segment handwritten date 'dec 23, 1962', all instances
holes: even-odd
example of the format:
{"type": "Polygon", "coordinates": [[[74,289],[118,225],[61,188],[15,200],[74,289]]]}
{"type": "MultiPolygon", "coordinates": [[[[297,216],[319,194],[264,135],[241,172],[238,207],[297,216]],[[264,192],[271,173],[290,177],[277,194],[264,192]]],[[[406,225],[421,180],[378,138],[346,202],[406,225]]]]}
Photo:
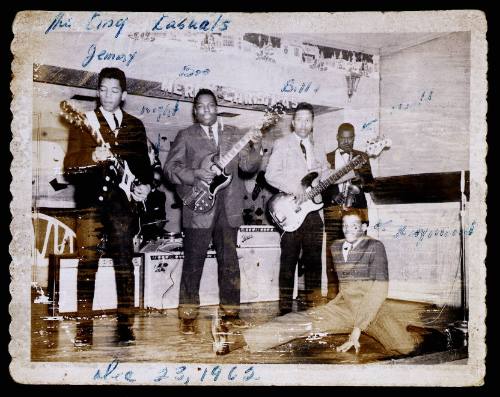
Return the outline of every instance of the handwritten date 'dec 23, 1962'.
{"type": "MultiPolygon", "coordinates": [[[[226,368],[216,365],[209,367],[178,365],[170,367],[162,366],[159,370],[148,373],[152,381],[158,383],[164,380],[170,379],[181,384],[188,384],[191,382],[200,382],[198,383],[233,381],[248,381],[261,379],[256,376],[255,366],[251,366],[243,368],[236,366],[226,368]]],[[[106,367],[98,369],[93,376],[93,380],[99,381],[125,381],[130,383],[134,383],[138,380],[135,373],[131,370],[123,369],[119,367],[119,359],[113,359],[106,367]]]]}

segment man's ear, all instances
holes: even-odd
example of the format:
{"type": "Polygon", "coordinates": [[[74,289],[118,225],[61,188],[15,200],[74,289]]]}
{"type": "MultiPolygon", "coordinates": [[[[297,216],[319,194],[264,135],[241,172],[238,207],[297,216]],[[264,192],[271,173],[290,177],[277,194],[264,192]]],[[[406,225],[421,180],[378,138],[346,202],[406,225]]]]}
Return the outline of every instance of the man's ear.
{"type": "Polygon", "coordinates": [[[125,100],[127,96],[127,91],[123,91],[121,96],[121,100],[124,101],[125,101],[125,100]]]}
{"type": "Polygon", "coordinates": [[[292,117],[291,126],[292,124],[292,129],[295,130],[295,123],[293,118],[292,117]]]}
{"type": "Polygon", "coordinates": [[[361,227],[364,233],[365,232],[366,232],[368,228],[368,225],[366,223],[362,223],[361,227]]]}

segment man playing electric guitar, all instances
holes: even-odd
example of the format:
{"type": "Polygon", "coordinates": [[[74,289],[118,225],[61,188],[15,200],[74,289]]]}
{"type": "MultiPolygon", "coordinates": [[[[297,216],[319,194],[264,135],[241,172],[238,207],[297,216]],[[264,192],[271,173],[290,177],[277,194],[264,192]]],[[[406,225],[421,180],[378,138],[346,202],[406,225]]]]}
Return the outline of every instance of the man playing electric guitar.
{"type": "MultiPolygon", "coordinates": [[[[323,196],[325,223],[325,230],[327,247],[330,247],[334,241],[343,237],[342,226],[342,217],[343,213],[350,208],[357,208],[364,212],[365,219],[368,219],[368,214],[367,201],[365,195],[373,189],[374,181],[369,161],[354,170],[354,177],[343,182],[330,185],[322,194],[323,196]]],[[[353,149],[355,134],[354,126],[349,123],[344,123],[339,126],[337,136],[338,148],[327,154],[327,159],[330,164],[332,169],[336,170],[346,165],[355,157],[365,153],[353,149]]],[[[333,265],[332,256],[330,250],[326,251],[326,264],[328,284],[328,298],[332,299],[336,296],[338,289],[338,278],[333,265]]]]}
{"type": "MultiPolygon", "coordinates": [[[[311,104],[301,103],[296,107],[292,122],[294,132],[286,135],[275,142],[266,171],[265,176],[268,183],[283,192],[295,196],[297,202],[301,202],[305,194],[304,187],[301,182],[304,175],[316,171],[321,178],[329,173],[329,166],[324,152],[313,143],[313,133],[314,110],[311,104]]],[[[279,283],[280,295],[280,314],[286,314],[292,310],[292,304],[294,284],[294,273],[302,251],[301,261],[304,265],[305,287],[306,298],[311,305],[321,299],[321,258],[323,235],[323,222],[317,210],[306,215],[303,223],[297,230],[284,233],[281,239],[281,250],[279,283]]]]}
{"type": "MultiPolygon", "coordinates": [[[[98,142],[89,131],[74,128],[70,130],[68,149],[64,164],[69,178],[75,186],[75,201],[78,212],[76,231],[79,261],[78,272],[78,313],[84,320],[79,322],[75,342],[76,346],[92,345],[92,323],[91,316],[95,277],[99,258],[105,251],[106,257],[112,258],[116,277],[117,305],[118,319],[116,336],[118,344],[127,343],[134,340],[133,325],[134,292],[133,239],[139,228],[139,223],[134,214],[134,205],[145,200],[151,189],[152,171],[148,154],[145,128],[140,120],[123,111],[120,106],[127,96],[125,74],[118,68],[103,68],[99,74],[97,95],[100,106],[93,111],[85,113],[86,119],[92,131],[98,131],[103,142],[98,142]],[[110,159],[117,156],[123,161],[135,178],[135,184],[133,180],[125,181],[113,172],[110,159]]],[[[125,178],[133,179],[130,175],[125,178]]]]}
{"type": "Polygon", "coordinates": [[[182,221],[185,236],[184,241],[184,260],[181,279],[178,315],[180,319],[180,331],[185,334],[194,334],[196,330],[196,321],[199,304],[199,288],[208,247],[212,240],[215,247],[218,267],[220,305],[224,315],[224,320],[236,325],[245,326],[244,322],[239,318],[240,296],[240,272],[236,246],[238,228],[243,222],[243,198],[246,191],[243,180],[238,177],[238,169],[252,173],[258,170],[261,159],[261,138],[260,131],[256,130],[251,137],[252,142],[245,144],[237,154],[225,166],[224,172],[231,177],[227,185],[214,196],[215,200],[212,206],[206,210],[200,211],[191,206],[191,198],[196,186],[203,190],[202,184],[210,185],[220,172],[210,162],[211,156],[218,153],[221,158],[228,154],[243,137],[237,128],[217,122],[217,101],[213,92],[207,89],[200,89],[194,98],[193,111],[196,123],[185,129],[179,131],[170,149],[164,168],[164,172],[172,183],[176,185],[179,195],[183,198],[182,221]]]}

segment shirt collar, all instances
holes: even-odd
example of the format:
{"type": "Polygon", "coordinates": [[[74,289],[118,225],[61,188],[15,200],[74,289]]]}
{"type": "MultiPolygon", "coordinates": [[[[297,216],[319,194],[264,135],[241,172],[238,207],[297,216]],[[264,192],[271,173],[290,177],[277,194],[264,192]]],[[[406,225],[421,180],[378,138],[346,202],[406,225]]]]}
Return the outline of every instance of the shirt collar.
{"type": "Polygon", "coordinates": [[[121,108],[119,108],[113,113],[105,110],[101,105],[100,108],[99,108],[102,114],[106,117],[108,116],[112,118],[113,116],[114,113],[119,121],[122,119],[123,115],[121,108]]]}
{"type": "Polygon", "coordinates": [[[204,131],[208,134],[209,128],[212,127],[213,134],[218,133],[218,123],[216,122],[210,126],[206,126],[201,124],[200,125],[204,131]]]}

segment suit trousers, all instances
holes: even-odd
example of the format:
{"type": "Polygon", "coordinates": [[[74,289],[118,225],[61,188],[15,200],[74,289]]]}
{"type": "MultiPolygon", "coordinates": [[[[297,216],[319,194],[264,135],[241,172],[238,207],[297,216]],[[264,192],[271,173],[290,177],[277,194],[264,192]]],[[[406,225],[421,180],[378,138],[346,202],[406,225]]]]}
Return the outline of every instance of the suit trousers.
{"type": "Polygon", "coordinates": [[[202,274],[208,248],[211,241],[215,247],[217,262],[220,305],[226,314],[234,315],[239,313],[240,299],[240,271],[236,248],[238,228],[230,226],[228,222],[222,197],[217,197],[215,205],[215,221],[211,228],[184,228],[184,258],[181,279],[178,315],[180,319],[193,319],[197,317],[200,302],[199,291],[202,274]]]}
{"type": "Polygon", "coordinates": [[[280,269],[279,282],[280,298],[279,305],[281,314],[292,310],[295,269],[300,258],[301,263],[304,264],[305,289],[305,293],[311,298],[315,296],[319,297],[321,293],[321,281],[322,265],[321,258],[323,238],[323,221],[317,211],[307,215],[302,225],[295,232],[285,232],[281,239],[281,246],[280,269]]]}
{"type": "MultiPolygon", "coordinates": [[[[251,352],[264,351],[295,339],[316,333],[349,334],[353,328],[353,316],[346,303],[338,303],[334,300],[325,305],[305,311],[287,314],[276,318],[267,323],[244,331],[243,334],[246,342],[251,352]]],[[[407,354],[413,351],[421,341],[420,336],[409,333],[406,329],[406,325],[399,321],[390,311],[387,306],[383,304],[376,318],[364,332],[382,344],[387,351],[394,354],[407,354]]]]}
{"type": "Polygon", "coordinates": [[[131,326],[133,322],[135,284],[134,279],[134,268],[132,260],[134,255],[133,238],[138,228],[128,204],[118,191],[116,195],[110,196],[114,201],[105,204],[101,209],[96,207],[81,210],[77,218],[76,235],[79,260],[77,279],[78,311],[81,316],[88,317],[92,315],[92,304],[95,287],[95,278],[100,257],[104,256],[113,259],[117,297],[117,312],[120,325],[131,326]]]}

